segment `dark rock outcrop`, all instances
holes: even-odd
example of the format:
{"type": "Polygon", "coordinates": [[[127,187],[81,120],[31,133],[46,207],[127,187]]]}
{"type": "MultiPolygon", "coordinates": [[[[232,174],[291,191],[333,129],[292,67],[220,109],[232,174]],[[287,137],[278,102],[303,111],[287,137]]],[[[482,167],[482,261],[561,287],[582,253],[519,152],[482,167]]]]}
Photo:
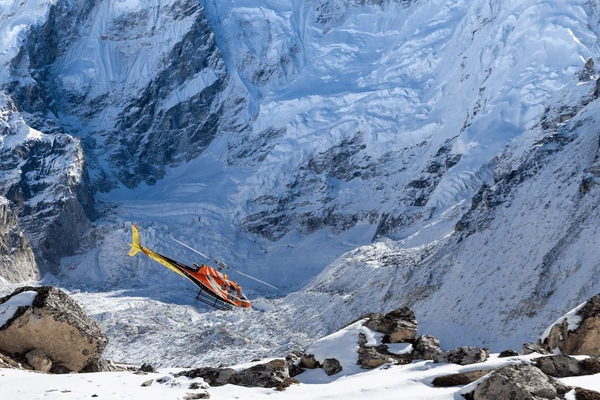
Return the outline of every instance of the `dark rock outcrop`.
{"type": "Polygon", "coordinates": [[[275,388],[281,390],[293,383],[298,383],[298,381],[290,377],[287,361],[283,359],[275,359],[266,363],[256,365],[238,372],[230,368],[220,368],[204,367],[181,372],[174,376],[185,376],[189,378],[202,377],[210,386],[222,386],[227,384],[231,384],[248,387],[256,387],[275,388]]]}
{"type": "MultiPolygon", "coordinates": [[[[9,146],[0,147],[0,196],[4,196],[17,207],[20,228],[26,233],[36,258],[37,263],[42,272],[50,271],[57,274],[59,262],[62,257],[74,254],[81,244],[81,239],[91,226],[91,221],[96,217],[92,192],[90,186],[80,141],[68,135],[60,133],[45,134],[33,130],[26,124],[13,101],[0,93],[0,135],[9,146]]],[[[12,234],[12,241],[22,242],[12,234]]],[[[19,247],[27,247],[24,243],[19,247]]]]}
{"type": "Polygon", "coordinates": [[[344,369],[343,368],[338,360],[334,358],[328,358],[323,361],[323,365],[322,367],[328,376],[334,375],[342,371],[344,369]]]}
{"type": "Polygon", "coordinates": [[[190,378],[195,378],[199,377],[203,379],[210,385],[215,387],[219,386],[223,386],[229,383],[232,378],[236,373],[235,369],[227,368],[203,367],[185,371],[175,374],[175,376],[184,376],[190,378]]]}
{"type": "Polygon", "coordinates": [[[519,356],[519,353],[511,349],[507,349],[499,353],[499,358],[505,358],[510,357],[519,356]]]}
{"type": "Polygon", "coordinates": [[[297,353],[291,353],[287,355],[285,359],[288,365],[289,374],[292,378],[302,373],[305,370],[299,365],[300,363],[300,356],[303,356],[302,355],[301,351],[297,353]]]}
{"type": "Polygon", "coordinates": [[[463,365],[485,362],[489,356],[489,350],[485,348],[479,348],[467,346],[463,346],[434,356],[434,362],[445,362],[463,365]]]}
{"type": "Polygon", "coordinates": [[[303,354],[300,359],[299,367],[304,368],[313,369],[320,368],[321,366],[320,361],[316,360],[313,354],[303,354]]]}
{"type": "Polygon", "coordinates": [[[0,306],[12,300],[16,306],[12,316],[4,325],[0,326],[0,350],[11,354],[24,355],[35,349],[42,351],[52,362],[52,371],[80,371],[85,367],[96,357],[100,355],[108,343],[108,339],[99,325],[74,301],[66,294],[57,288],[49,286],[42,287],[21,287],[8,296],[0,298],[0,306]],[[31,299],[30,305],[22,305],[26,299],[31,299]]]}

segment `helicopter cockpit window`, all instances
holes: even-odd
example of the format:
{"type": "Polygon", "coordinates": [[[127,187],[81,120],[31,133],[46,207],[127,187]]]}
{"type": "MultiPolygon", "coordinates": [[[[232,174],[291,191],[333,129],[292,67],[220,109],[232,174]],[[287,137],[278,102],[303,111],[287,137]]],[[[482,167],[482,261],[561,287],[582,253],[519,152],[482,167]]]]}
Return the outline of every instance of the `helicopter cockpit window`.
{"type": "Polygon", "coordinates": [[[225,291],[227,290],[227,286],[226,283],[223,283],[221,288],[224,292],[225,291]]]}
{"type": "Polygon", "coordinates": [[[233,298],[238,299],[239,297],[238,293],[237,288],[234,287],[230,285],[228,288],[228,296],[230,299],[233,298]]]}

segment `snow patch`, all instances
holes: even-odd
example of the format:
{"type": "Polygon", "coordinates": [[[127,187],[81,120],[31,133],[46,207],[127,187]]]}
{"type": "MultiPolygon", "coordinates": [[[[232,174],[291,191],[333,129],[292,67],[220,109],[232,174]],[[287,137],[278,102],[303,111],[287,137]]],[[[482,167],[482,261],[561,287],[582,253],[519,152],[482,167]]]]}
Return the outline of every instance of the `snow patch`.
{"type": "Polygon", "coordinates": [[[25,291],[13,296],[4,303],[0,304],[0,327],[4,326],[14,315],[19,307],[26,306],[31,306],[36,297],[38,293],[34,291],[25,291]]]}

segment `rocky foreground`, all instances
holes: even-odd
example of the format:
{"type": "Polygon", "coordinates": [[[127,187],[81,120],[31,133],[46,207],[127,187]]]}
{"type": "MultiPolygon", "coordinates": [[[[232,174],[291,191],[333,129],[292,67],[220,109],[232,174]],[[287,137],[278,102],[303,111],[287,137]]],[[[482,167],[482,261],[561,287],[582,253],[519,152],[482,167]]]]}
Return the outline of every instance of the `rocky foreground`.
{"type": "MultiPolygon", "coordinates": [[[[524,343],[520,353],[510,349],[500,353],[499,358],[508,360],[501,363],[489,363],[489,349],[465,346],[445,351],[441,349],[439,339],[429,335],[417,336],[418,324],[414,313],[405,307],[386,314],[374,313],[363,316],[335,333],[319,340],[303,352],[290,354],[283,358],[263,361],[255,360],[247,366],[221,367],[203,367],[173,372],[173,379],[190,378],[190,398],[210,398],[208,389],[229,384],[247,387],[273,388],[280,391],[299,382],[297,377],[309,370],[322,369],[327,376],[343,376],[356,370],[382,369],[428,360],[434,364],[450,363],[468,367],[458,373],[436,376],[429,384],[435,388],[463,386],[458,393],[467,399],[481,400],[494,399],[600,399],[600,392],[567,385],[556,378],[600,374],[600,295],[596,295],[552,324],[536,343],[524,343]],[[341,354],[355,354],[350,358],[341,354]]],[[[157,371],[147,363],[138,368],[119,366],[101,357],[108,340],[101,327],[74,301],[57,287],[21,287],[8,296],[0,298],[0,368],[28,369],[53,374],[130,370],[137,374],[150,374],[157,371]]],[[[141,386],[164,383],[165,377],[153,378],[149,377],[141,386]]]]}

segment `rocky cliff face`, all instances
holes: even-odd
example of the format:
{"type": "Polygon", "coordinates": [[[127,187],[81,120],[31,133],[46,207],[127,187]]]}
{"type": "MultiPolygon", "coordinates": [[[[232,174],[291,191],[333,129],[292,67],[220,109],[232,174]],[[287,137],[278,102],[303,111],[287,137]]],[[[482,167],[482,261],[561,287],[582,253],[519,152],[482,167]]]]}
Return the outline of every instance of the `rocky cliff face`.
{"type": "Polygon", "coordinates": [[[0,94],[0,157],[2,161],[0,168],[0,194],[16,205],[19,217],[18,224],[27,235],[35,253],[38,265],[42,270],[55,272],[61,256],[73,253],[79,246],[82,238],[91,226],[90,222],[95,216],[92,197],[87,180],[83,153],[78,140],[65,134],[44,134],[28,126],[17,110],[14,103],[6,96],[0,94]]]}
{"type": "Polygon", "coordinates": [[[10,202],[5,198],[0,196],[0,262],[2,266],[0,276],[8,281],[15,282],[26,281],[38,278],[38,271],[34,256],[31,247],[25,234],[19,227],[18,222],[18,211],[15,205],[10,202]]]}

